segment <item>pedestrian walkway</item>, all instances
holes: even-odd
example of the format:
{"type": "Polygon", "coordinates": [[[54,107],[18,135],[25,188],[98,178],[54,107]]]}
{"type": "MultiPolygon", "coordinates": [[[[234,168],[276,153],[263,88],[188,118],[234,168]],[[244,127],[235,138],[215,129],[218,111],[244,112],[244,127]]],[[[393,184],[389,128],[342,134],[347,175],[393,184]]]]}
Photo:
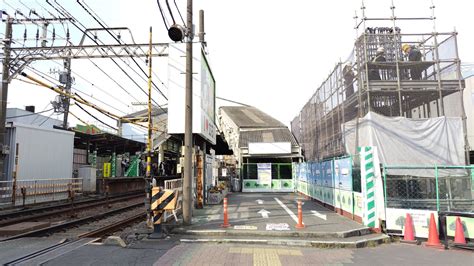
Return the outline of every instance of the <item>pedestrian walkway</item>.
{"type": "MultiPolygon", "coordinates": [[[[233,193],[228,195],[228,204],[229,222],[231,226],[227,231],[239,230],[242,231],[263,231],[267,232],[274,231],[282,231],[332,234],[357,230],[362,232],[368,228],[356,222],[342,216],[312,201],[294,193],[233,193]],[[297,213],[297,201],[302,200],[303,221],[305,228],[296,230],[295,226],[298,222],[297,213]]],[[[224,229],[220,227],[223,221],[223,205],[212,205],[199,210],[195,210],[193,214],[193,225],[185,228],[188,230],[211,230],[224,229]]]]}
{"type": "Polygon", "coordinates": [[[273,247],[257,245],[250,245],[246,246],[227,244],[205,244],[201,245],[181,244],[171,249],[153,264],[157,266],[180,265],[190,265],[194,266],[209,265],[263,266],[310,265],[428,265],[472,265],[474,254],[471,252],[455,250],[446,251],[405,244],[382,245],[374,248],[358,249],[323,249],[292,247],[273,247]]]}
{"type": "Polygon", "coordinates": [[[224,221],[223,209],[222,205],[207,206],[203,209],[193,211],[193,225],[175,227],[171,232],[180,235],[181,243],[225,243],[258,244],[288,246],[294,246],[348,248],[357,248],[376,245],[388,242],[390,237],[380,234],[375,234],[368,228],[358,223],[340,215],[312,201],[294,193],[234,193],[228,195],[228,218],[230,226],[225,228],[221,227],[224,221]],[[298,201],[302,201],[302,209],[304,228],[300,229],[295,228],[298,222],[298,201]]]}

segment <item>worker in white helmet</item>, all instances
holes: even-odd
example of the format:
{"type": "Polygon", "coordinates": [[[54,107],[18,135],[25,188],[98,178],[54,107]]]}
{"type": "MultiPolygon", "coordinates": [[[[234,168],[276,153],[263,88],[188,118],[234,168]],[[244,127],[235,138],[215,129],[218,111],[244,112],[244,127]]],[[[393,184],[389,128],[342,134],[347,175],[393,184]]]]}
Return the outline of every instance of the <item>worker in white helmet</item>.
{"type": "MultiPolygon", "coordinates": [[[[386,62],[385,53],[385,51],[383,47],[378,47],[375,57],[370,61],[375,62],[386,62]]],[[[377,69],[371,69],[369,72],[369,80],[381,80],[379,70],[377,69]]]]}

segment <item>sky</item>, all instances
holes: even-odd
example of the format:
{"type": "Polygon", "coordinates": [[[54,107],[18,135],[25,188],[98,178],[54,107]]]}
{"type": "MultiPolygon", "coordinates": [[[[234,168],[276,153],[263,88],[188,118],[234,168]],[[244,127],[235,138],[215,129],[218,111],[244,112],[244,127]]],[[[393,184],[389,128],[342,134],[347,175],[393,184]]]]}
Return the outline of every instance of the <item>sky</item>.
{"type": "MultiPolygon", "coordinates": [[[[216,92],[217,96],[248,104],[256,107],[288,125],[325,79],[337,63],[346,59],[351,52],[356,35],[354,15],[361,17],[361,1],[345,0],[320,1],[300,0],[285,1],[279,0],[200,0],[194,0],[194,24],[198,24],[197,20],[198,10],[205,9],[205,27],[211,67],[216,80],[216,92]]],[[[106,58],[92,61],[86,60],[73,60],[74,91],[79,90],[92,101],[105,109],[120,115],[138,110],[142,106],[133,106],[131,102],[146,101],[146,95],[137,88],[147,89],[146,78],[133,72],[141,73],[132,60],[116,61],[139,85],[134,84],[113,62],[106,58]],[[103,72],[113,78],[115,82],[106,76],[103,72]]],[[[149,27],[153,26],[153,42],[169,42],[156,0],[104,0],[100,1],[84,0],[86,4],[110,27],[124,26],[130,28],[137,43],[147,43],[149,27]]],[[[474,1],[448,0],[435,0],[436,30],[440,32],[459,31],[458,44],[462,62],[474,62],[472,19],[474,1]]],[[[37,111],[47,110],[49,103],[56,95],[46,89],[15,80],[10,84],[8,106],[22,108],[27,105],[35,105],[37,111]]],[[[431,17],[432,0],[394,0],[396,17],[431,17]]],[[[27,15],[31,7],[44,16],[57,13],[42,0],[2,0],[0,6],[12,15],[14,6],[27,15]]],[[[388,0],[364,0],[366,17],[390,17],[392,1],[388,0]]],[[[56,0],[86,26],[95,28],[100,26],[73,0],[56,0]]],[[[164,57],[154,60],[154,82],[167,95],[167,62],[164,57]]],[[[430,32],[434,29],[431,21],[397,24],[404,33],[430,32]]],[[[31,64],[33,68],[57,78],[53,71],[62,69],[61,61],[51,62],[39,61],[31,64]]],[[[94,119],[75,106],[70,109],[86,122],[93,123],[94,119]]],[[[24,33],[25,25],[14,26],[14,38],[21,39],[24,33]]],[[[73,43],[77,43],[82,34],[71,25],[70,29],[73,43]]],[[[154,90],[153,97],[159,104],[166,104],[166,100],[154,90]]],[[[33,38],[36,32],[36,25],[27,26],[28,37],[33,38]]],[[[109,44],[114,41],[104,33],[99,32],[97,36],[109,44]]],[[[94,115],[114,126],[115,122],[92,110],[94,115]]],[[[186,0],[176,0],[184,17],[186,0]]],[[[120,32],[124,41],[131,41],[128,32],[120,32]]],[[[61,25],[55,25],[56,31],[63,34],[65,28],[61,25]]],[[[4,28],[4,23],[0,27],[0,37],[3,38],[4,28]]],[[[217,100],[218,107],[229,103],[217,100]]],[[[138,63],[145,69],[145,62],[137,59],[138,63]]],[[[70,118],[73,125],[78,121],[74,118],[70,118]]],[[[385,25],[372,22],[371,26],[385,25]]],[[[34,69],[25,69],[30,73],[34,73],[34,69]]],[[[177,22],[181,21],[175,12],[177,22]]],[[[23,45],[20,40],[16,45],[23,45]]],[[[57,39],[56,44],[62,43],[57,39]]]]}

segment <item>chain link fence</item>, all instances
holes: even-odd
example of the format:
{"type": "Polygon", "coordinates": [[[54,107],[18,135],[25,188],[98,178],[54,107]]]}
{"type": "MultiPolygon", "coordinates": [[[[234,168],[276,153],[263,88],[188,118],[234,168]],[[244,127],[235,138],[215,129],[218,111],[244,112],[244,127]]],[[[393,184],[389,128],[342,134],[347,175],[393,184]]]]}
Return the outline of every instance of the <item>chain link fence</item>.
{"type": "Polygon", "coordinates": [[[470,212],[474,211],[474,166],[389,166],[385,165],[383,169],[385,204],[388,208],[418,209],[442,211],[457,211],[470,212]]]}

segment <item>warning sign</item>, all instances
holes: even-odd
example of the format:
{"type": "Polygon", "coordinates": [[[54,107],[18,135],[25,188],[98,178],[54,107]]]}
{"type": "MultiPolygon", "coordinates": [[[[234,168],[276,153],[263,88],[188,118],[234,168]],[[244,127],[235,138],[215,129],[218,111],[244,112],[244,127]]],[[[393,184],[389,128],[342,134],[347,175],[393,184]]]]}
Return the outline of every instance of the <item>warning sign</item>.
{"type": "Polygon", "coordinates": [[[266,224],[266,230],[269,231],[273,231],[273,230],[277,231],[281,231],[290,230],[289,224],[285,223],[268,223],[270,224],[266,224]]]}

